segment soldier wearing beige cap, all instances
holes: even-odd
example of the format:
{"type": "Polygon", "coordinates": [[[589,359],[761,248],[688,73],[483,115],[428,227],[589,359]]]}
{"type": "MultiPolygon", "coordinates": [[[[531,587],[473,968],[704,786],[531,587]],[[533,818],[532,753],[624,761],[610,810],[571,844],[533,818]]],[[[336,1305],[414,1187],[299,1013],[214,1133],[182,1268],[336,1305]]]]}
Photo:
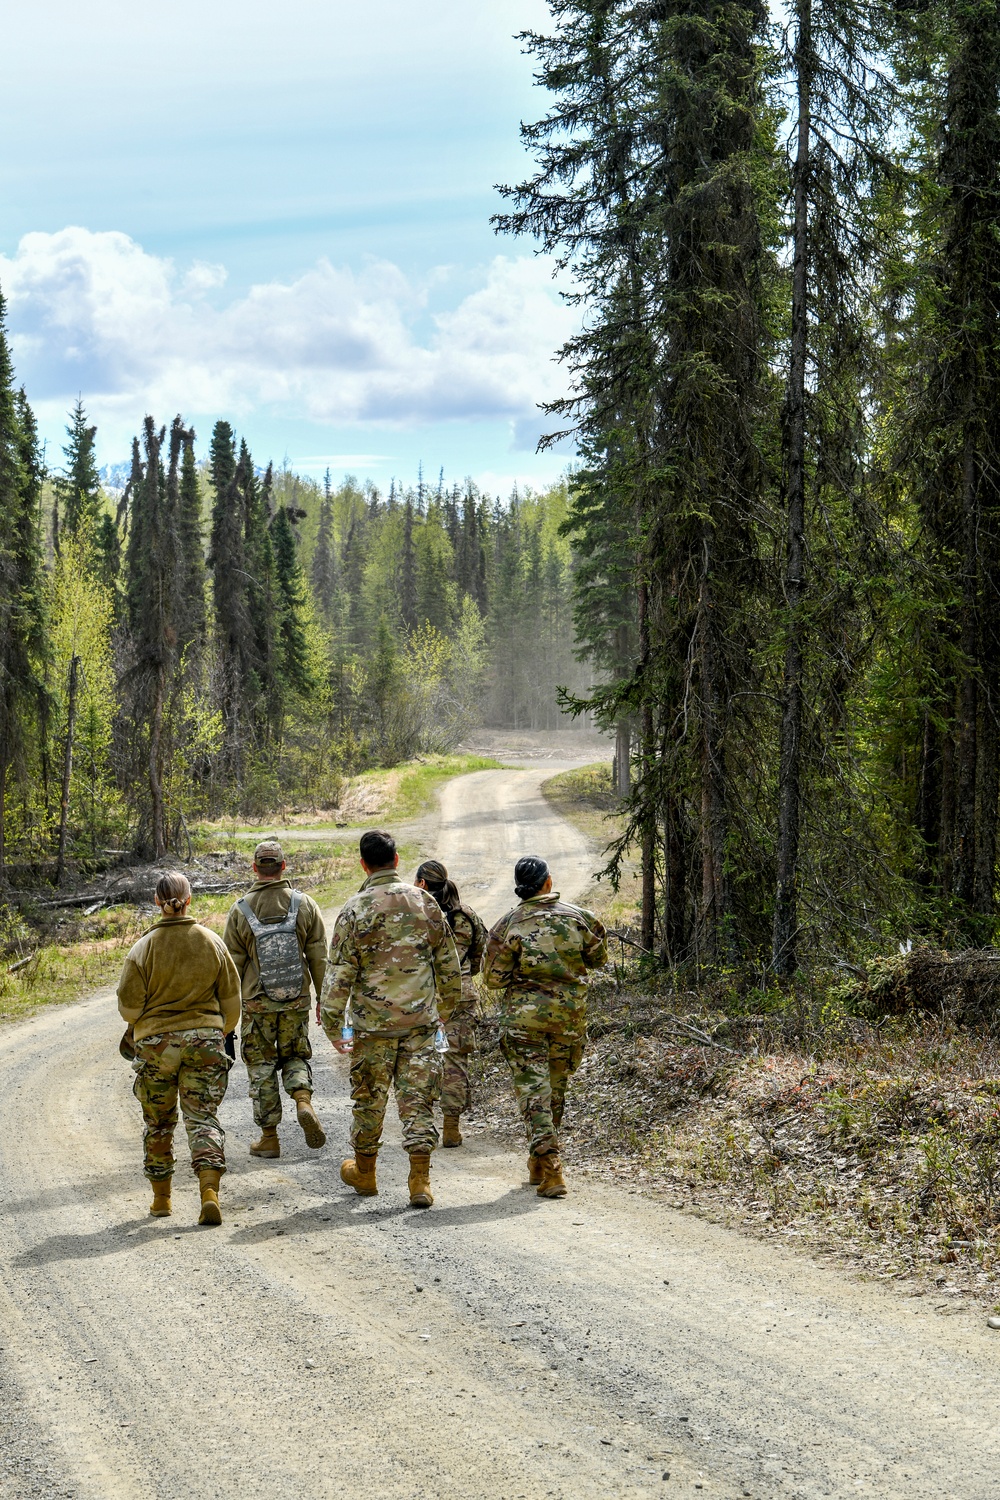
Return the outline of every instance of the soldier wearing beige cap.
{"type": "Polygon", "coordinates": [[[310,1147],[318,1149],[327,1139],[312,1104],[311,1044],[309,1039],[310,979],[318,999],[326,968],[327,938],[321,912],[310,896],[295,889],[285,875],[286,865],[281,844],[275,840],[264,840],[254,849],[254,885],[230,912],[223,937],[242,979],[241,1055],[248,1071],[255,1123],[261,1127],[261,1138],[250,1147],[251,1154],[267,1158],[279,1158],[280,1146],[277,1129],[282,1116],[279,1073],[286,1093],[296,1101],[298,1122],[310,1147]]]}

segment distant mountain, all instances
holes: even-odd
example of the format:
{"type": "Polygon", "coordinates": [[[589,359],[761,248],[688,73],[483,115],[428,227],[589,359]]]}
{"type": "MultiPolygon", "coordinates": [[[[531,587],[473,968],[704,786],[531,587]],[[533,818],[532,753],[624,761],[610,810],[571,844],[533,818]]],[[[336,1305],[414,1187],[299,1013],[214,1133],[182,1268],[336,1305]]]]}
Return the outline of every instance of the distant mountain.
{"type": "Polygon", "coordinates": [[[131,463],[127,461],[103,465],[98,471],[101,482],[105,490],[111,493],[120,495],[128,481],[131,470],[131,463]]]}

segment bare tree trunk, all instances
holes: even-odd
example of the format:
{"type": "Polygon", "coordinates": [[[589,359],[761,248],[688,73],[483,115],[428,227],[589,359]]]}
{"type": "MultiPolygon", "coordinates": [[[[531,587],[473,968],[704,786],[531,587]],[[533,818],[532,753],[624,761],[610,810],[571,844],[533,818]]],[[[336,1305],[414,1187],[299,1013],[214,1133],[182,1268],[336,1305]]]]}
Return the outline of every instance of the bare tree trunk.
{"type": "Polygon", "coordinates": [[[616,727],[615,772],[616,782],[615,790],[618,796],[624,799],[628,797],[631,783],[630,766],[631,740],[630,724],[626,721],[620,721],[616,727]]]}
{"type": "Polygon", "coordinates": [[[1000,797],[1000,589],[998,585],[998,555],[1000,551],[996,483],[991,472],[981,480],[979,497],[980,531],[979,561],[980,565],[980,632],[979,645],[982,667],[978,737],[976,804],[976,839],[973,902],[976,912],[989,916],[995,911],[998,801],[1000,797]]]}
{"type": "Polygon", "coordinates": [[[704,571],[700,594],[698,623],[702,726],[701,778],[702,782],[702,904],[706,935],[705,952],[709,959],[735,956],[730,885],[725,865],[728,824],[725,775],[722,739],[724,716],[719,677],[719,656],[711,588],[712,538],[706,529],[704,545],[704,571]]]}
{"type": "Polygon", "coordinates": [[[149,778],[152,812],[152,831],[154,858],[161,858],[167,852],[167,843],[160,761],[164,691],[164,669],[161,664],[156,670],[156,682],[151,717],[149,751],[149,778]]]}
{"type": "Polygon", "coordinates": [[[80,658],[74,654],[71,659],[68,680],[67,728],[63,762],[58,849],[55,879],[57,885],[61,884],[65,873],[67,842],[76,714],[79,666],[80,658]]]}
{"type": "Polygon", "coordinates": [[[6,815],[6,782],[9,769],[9,762],[4,756],[0,761],[0,887],[6,885],[7,881],[6,843],[5,833],[6,827],[5,821],[6,815]]]}
{"type": "Polygon", "coordinates": [[[647,677],[650,659],[650,649],[648,585],[644,576],[640,575],[638,586],[638,625],[640,662],[643,675],[643,692],[641,712],[641,767],[644,803],[641,839],[641,916],[640,941],[646,951],[653,951],[656,937],[655,845],[656,840],[655,811],[651,804],[652,794],[652,775],[655,753],[653,709],[647,677]]]}
{"type": "Polygon", "coordinates": [[[667,796],[664,809],[664,954],[668,962],[677,964],[689,956],[689,937],[687,917],[687,851],[680,804],[676,797],[667,796]]]}
{"type": "Polygon", "coordinates": [[[806,369],[808,345],[808,255],[812,61],[811,0],[799,0],[795,64],[798,84],[797,149],[793,172],[794,221],[790,364],[784,417],[787,464],[787,519],[785,577],[786,632],[783,695],[779,753],[777,876],[772,941],[772,964],[776,973],[790,978],[797,968],[798,912],[797,880],[801,813],[801,752],[803,705],[803,600],[805,588],[805,507],[806,369]]]}
{"type": "Polygon", "coordinates": [[[960,612],[960,645],[962,654],[957,745],[954,863],[952,889],[955,896],[971,906],[974,894],[976,855],[976,786],[977,780],[979,693],[978,670],[980,656],[978,620],[978,541],[975,452],[971,438],[967,438],[963,469],[963,573],[960,612]]]}

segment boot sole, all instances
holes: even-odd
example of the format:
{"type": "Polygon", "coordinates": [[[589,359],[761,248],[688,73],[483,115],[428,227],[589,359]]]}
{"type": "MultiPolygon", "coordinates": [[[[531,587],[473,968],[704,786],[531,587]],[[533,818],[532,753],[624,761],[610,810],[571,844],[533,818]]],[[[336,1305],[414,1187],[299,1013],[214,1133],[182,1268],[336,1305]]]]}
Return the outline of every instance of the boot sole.
{"type": "Polygon", "coordinates": [[[442,1147],[445,1149],[457,1148],[463,1145],[462,1139],[457,1141],[446,1141],[442,1142],[442,1147]]]}
{"type": "Polygon", "coordinates": [[[249,1149],[249,1154],[257,1158],[268,1159],[278,1159],[280,1156],[280,1150],[255,1150],[252,1145],[249,1149]]]}
{"type": "Polygon", "coordinates": [[[418,1194],[410,1197],[410,1206],[421,1208],[430,1208],[433,1203],[433,1197],[429,1194],[418,1194]]]}
{"type": "Polygon", "coordinates": [[[566,1187],[544,1190],[540,1186],[537,1190],[537,1195],[547,1199],[561,1199],[567,1196],[568,1189],[566,1187]]]}
{"type": "Polygon", "coordinates": [[[319,1119],[299,1116],[298,1122],[304,1134],[307,1146],[312,1149],[318,1149],[326,1144],[326,1136],[318,1120],[319,1119]]]}
{"type": "Polygon", "coordinates": [[[171,1216],[172,1212],[172,1208],[160,1208],[158,1209],[150,1208],[149,1212],[150,1216],[159,1218],[171,1216]]]}
{"type": "Polygon", "coordinates": [[[222,1222],[221,1210],[218,1204],[206,1203],[202,1207],[198,1222],[199,1225],[214,1226],[220,1226],[222,1222]]]}

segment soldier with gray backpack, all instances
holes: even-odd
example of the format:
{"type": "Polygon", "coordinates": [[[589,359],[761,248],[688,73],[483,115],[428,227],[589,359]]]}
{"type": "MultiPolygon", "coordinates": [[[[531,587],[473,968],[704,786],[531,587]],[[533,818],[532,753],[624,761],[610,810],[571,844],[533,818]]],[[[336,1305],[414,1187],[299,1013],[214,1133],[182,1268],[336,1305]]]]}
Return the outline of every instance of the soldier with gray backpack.
{"type": "Polygon", "coordinates": [[[317,999],[321,993],[327,960],[327,943],[322,914],[310,896],[294,889],[284,873],[286,865],[280,844],[271,839],[258,845],[254,854],[255,883],[230,912],[223,938],[242,979],[241,1055],[248,1071],[254,1119],[261,1130],[260,1139],[250,1146],[251,1155],[271,1159],[281,1156],[277,1127],[283,1115],[278,1074],[287,1094],[295,1101],[298,1121],[309,1147],[319,1149],[327,1139],[312,1103],[311,1045],[309,1038],[311,980],[317,999]]]}

